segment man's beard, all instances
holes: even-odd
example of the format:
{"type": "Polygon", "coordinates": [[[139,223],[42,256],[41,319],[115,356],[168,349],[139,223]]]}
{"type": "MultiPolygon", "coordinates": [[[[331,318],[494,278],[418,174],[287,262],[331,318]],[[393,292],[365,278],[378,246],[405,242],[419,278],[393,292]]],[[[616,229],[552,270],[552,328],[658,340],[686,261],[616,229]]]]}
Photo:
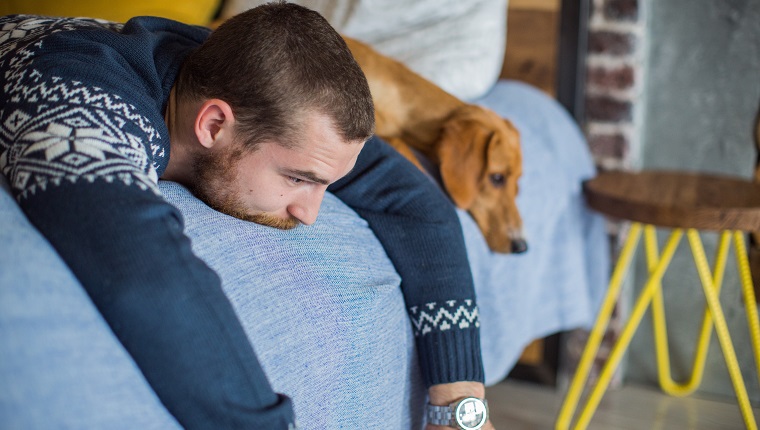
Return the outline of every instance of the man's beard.
{"type": "Polygon", "coordinates": [[[195,181],[189,187],[192,193],[210,207],[218,211],[239,219],[283,230],[290,230],[300,225],[300,221],[291,216],[285,219],[264,213],[251,213],[246,209],[237,195],[225,188],[224,184],[235,184],[235,166],[243,154],[239,151],[225,151],[221,153],[196,156],[193,162],[193,166],[196,173],[195,181]]]}
{"type": "Polygon", "coordinates": [[[216,207],[210,204],[208,205],[216,210],[227,214],[236,218],[283,230],[290,230],[300,225],[300,221],[293,217],[285,219],[264,213],[252,214],[246,212],[234,210],[237,204],[237,201],[224,201],[220,207],[216,207]]]}

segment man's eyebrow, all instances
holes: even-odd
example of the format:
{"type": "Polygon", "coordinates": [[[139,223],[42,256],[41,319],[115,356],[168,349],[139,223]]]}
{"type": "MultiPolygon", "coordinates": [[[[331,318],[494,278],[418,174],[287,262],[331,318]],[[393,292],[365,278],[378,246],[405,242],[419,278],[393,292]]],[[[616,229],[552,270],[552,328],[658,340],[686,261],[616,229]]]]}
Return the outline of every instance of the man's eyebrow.
{"type": "Polygon", "coordinates": [[[315,173],[310,171],[296,170],[286,169],[286,173],[291,176],[302,178],[312,182],[318,183],[324,185],[330,185],[330,181],[320,177],[315,173]]]}

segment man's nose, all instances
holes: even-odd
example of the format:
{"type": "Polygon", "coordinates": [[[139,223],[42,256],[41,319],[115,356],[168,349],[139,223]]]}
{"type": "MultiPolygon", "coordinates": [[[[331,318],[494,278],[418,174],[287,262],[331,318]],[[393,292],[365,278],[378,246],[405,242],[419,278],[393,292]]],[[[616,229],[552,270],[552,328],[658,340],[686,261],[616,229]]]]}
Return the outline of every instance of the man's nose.
{"type": "Polygon", "coordinates": [[[325,189],[311,190],[303,196],[299,200],[288,206],[288,212],[297,219],[304,225],[312,225],[316,220],[321,204],[324,197],[325,189]]]}

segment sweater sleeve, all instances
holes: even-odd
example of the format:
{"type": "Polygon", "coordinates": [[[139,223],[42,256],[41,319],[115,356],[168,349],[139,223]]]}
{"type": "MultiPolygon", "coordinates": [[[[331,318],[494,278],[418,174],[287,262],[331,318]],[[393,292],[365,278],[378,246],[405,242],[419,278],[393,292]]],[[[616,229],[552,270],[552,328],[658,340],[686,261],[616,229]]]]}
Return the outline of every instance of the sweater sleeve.
{"type": "Polygon", "coordinates": [[[484,381],[480,346],[478,314],[472,277],[467,257],[462,231],[453,205],[436,184],[383,141],[374,137],[368,141],[351,173],[331,186],[329,190],[358,212],[368,223],[384,247],[402,280],[401,286],[414,331],[422,373],[426,386],[459,381],[484,381]]]}
{"type": "Polygon", "coordinates": [[[179,212],[160,196],[147,147],[156,146],[160,137],[150,120],[116,94],[65,75],[72,69],[64,67],[53,73],[34,67],[34,50],[45,43],[33,37],[46,20],[31,18],[20,22],[6,21],[0,25],[7,32],[0,50],[0,71],[7,79],[0,93],[0,165],[22,210],[67,263],[122,344],[131,355],[162,402],[185,429],[291,428],[294,421],[292,404],[289,398],[274,393],[222,288],[219,277],[192,252],[179,212]]]}

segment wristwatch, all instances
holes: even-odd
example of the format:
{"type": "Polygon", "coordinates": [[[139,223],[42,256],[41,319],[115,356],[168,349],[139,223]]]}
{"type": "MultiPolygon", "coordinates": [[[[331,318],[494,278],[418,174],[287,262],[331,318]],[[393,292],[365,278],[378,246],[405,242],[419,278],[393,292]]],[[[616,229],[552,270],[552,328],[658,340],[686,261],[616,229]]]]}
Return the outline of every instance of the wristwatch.
{"type": "Polygon", "coordinates": [[[447,406],[436,406],[428,404],[426,408],[427,422],[434,425],[447,426],[457,429],[464,430],[478,430],[488,421],[488,406],[486,400],[474,397],[465,397],[447,406]]]}

